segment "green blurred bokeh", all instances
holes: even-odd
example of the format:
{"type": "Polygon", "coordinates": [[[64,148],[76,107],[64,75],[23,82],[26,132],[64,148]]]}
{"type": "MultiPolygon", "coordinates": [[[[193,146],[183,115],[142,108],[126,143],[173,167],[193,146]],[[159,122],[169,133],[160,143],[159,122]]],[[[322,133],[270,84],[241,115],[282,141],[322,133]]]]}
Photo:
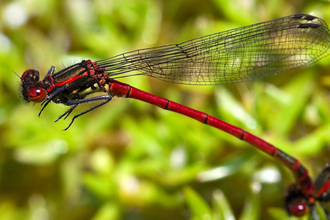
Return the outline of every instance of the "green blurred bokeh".
{"type": "MultiPolygon", "coordinates": [[[[174,0],[167,1],[137,0],[108,1],[102,0],[33,1],[23,0],[11,1],[1,0],[0,5],[0,219],[31,219],[36,220],[59,219],[91,219],[95,220],[108,219],[158,219],[162,220],[201,219],[288,219],[283,207],[286,187],[294,181],[292,174],[280,163],[246,143],[222,132],[180,115],[134,100],[116,98],[106,105],[78,119],[68,131],[61,131],[69,124],[69,119],[52,123],[67,107],[52,103],[48,106],[39,118],[40,105],[25,104],[20,97],[19,91],[20,81],[13,71],[20,75],[28,68],[38,69],[44,75],[52,64],[59,69],[84,59],[98,60],[136,49],[180,42],[204,35],[297,13],[309,13],[321,17],[330,24],[330,3],[326,1],[246,0],[174,0]]],[[[123,81],[148,92],[171,99],[185,105],[206,112],[259,136],[300,160],[309,170],[314,179],[330,160],[330,142],[329,57],[312,66],[284,73],[263,80],[232,85],[199,87],[171,84],[142,76],[128,78],[123,81]]],[[[89,107],[85,105],[79,111],[89,107]]]]}

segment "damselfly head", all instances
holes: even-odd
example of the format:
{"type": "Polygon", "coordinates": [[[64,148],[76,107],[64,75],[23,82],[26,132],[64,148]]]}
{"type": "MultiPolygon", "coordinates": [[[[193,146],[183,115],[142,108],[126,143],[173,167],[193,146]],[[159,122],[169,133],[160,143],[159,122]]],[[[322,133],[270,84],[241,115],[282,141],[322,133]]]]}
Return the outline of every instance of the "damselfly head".
{"type": "Polygon", "coordinates": [[[21,93],[25,101],[28,102],[32,101],[33,102],[42,102],[46,98],[47,92],[43,87],[43,83],[39,80],[39,71],[32,69],[27,69],[22,75],[21,80],[22,84],[22,88],[21,93]]]}
{"type": "Polygon", "coordinates": [[[296,184],[293,184],[288,187],[286,195],[286,205],[285,203],[286,209],[289,215],[292,215],[297,217],[301,217],[305,215],[309,212],[309,205],[312,205],[307,203],[305,195],[302,192],[298,187],[296,184]]]}

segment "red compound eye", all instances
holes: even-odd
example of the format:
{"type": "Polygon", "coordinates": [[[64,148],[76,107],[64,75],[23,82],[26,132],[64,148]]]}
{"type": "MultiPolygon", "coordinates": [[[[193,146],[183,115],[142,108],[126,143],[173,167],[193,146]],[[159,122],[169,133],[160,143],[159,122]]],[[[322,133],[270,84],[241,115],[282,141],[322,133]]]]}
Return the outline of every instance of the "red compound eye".
{"type": "Polygon", "coordinates": [[[290,206],[290,210],[292,215],[298,217],[300,217],[306,215],[309,209],[307,205],[308,204],[294,204],[290,206]]]}
{"type": "Polygon", "coordinates": [[[21,78],[23,79],[28,72],[33,71],[33,69],[29,69],[27,70],[22,74],[21,78]]]}
{"type": "Polygon", "coordinates": [[[30,100],[34,102],[40,102],[44,101],[45,98],[47,94],[46,90],[41,88],[31,88],[33,89],[29,90],[28,95],[30,100]]]}
{"type": "Polygon", "coordinates": [[[39,81],[39,72],[37,70],[31,69],[26,70],[22,75],[21,78],[22,81],[27,81],[31,80],[32,81],[39,81]]]}

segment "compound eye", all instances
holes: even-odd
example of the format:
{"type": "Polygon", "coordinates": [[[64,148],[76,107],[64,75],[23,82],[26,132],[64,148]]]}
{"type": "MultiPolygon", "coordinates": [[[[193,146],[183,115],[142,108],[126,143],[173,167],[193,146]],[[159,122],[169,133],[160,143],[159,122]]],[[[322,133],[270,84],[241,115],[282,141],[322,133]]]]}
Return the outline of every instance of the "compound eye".
{"type": "Polygon", "coordinates": [[[26,70],[23,74],[22,73],[21,79],[25,81],[28,80],[39,81],[39,72],[37,70],[31,69],[26,70]]]}
{"type": "Polygon", "coordinates": [[[39,103],[40,102],[44,101],[46,97],[47,93],[45,89],[39,88],[33,88],[29,90],[28,94],[29,98],[31,101],[39,103]]]}
{"type": "Polygon", "coordinates": [[[300,217],[301,217],[307,214],[308,213],[308,209],[309,209],[307,205],[308,204],[293,204],[289,206],[290,212],[293,216],[300,217]]]}

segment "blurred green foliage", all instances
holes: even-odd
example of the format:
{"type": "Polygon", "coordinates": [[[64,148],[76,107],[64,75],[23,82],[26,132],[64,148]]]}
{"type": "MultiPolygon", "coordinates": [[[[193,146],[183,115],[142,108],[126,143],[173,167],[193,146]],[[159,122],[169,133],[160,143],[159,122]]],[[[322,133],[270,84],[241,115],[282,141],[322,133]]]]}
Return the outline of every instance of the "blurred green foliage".
{"type": "MultiPolygon", "coordinates": [[[[292,174],[282,164],[251,146],[227,134],[180,115],[137,101],[116,98],[106,105],[78,119],[68,131],[61,131],[68,125],[69,120],[52,123],[67,107],[51,103],[38,119],[40,105],[26,104],[19,98],[20,81],[13,71],[20,75],[28,68],[37,69],[44,75],[52,64],[59,69],[84,59],[98,60],[136,49],[180,42],[196,37],[297,13],[310,13],[322,17],[330,24],[330,5],[329,1],[245,0],[156,0],[108,0],[31,1],[25,0],[10,1],[2,0],[0,5],[0,219],[32,220],[57,219],[103,219],[144,219],[174,220],[189,219],[290,219],[283,208],[285,189],[294,180],[292,174]]],[[[136,87],[208,113],[259,136],[300,160],[307,167],[314,178],[320,173],[330,159],[329,57],[310,67],[291,71],[260,81],[221,86],[200,87],[171,84],[141,76],[128,78],[123,81],[136,87]]]]}

